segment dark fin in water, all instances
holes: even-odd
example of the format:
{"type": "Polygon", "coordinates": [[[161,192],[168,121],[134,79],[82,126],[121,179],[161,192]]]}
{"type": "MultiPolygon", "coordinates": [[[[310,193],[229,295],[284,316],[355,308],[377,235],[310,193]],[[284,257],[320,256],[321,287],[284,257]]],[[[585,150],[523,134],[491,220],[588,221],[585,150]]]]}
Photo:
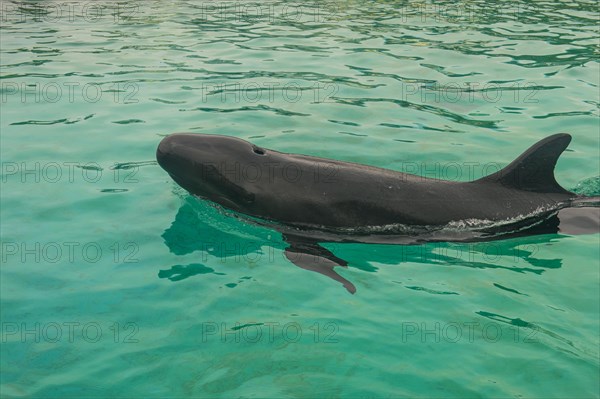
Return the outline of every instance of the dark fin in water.
{"type": "Polygon", "coordinates": [[[475,181],[478,182],[484,182],[499,183],[508,187],[520,190],[544,193],[554,193],[576,195],[561,187],[556,181],[554,175],[554,168],[559,157],[569,144],[571,140],[571,135],[564,133],[560,133],[548,137],[536,143],[510,164],[501,170],[495,173],[475,181]]]}
{"type": "Polygon", "coordinates": [[[352,294],[356,293],[356,288],[352,283],[335,272],[334,267],[338,266],[347,267],[347,262],[337,257],[331,252],[325,248],[319,245],[316,241],[302,237],[292,235],[284,234],[283,239],[291,245],[285,249],[285,256],[295,265],[301,268],[322,274],[339,282],[352,294]]]}

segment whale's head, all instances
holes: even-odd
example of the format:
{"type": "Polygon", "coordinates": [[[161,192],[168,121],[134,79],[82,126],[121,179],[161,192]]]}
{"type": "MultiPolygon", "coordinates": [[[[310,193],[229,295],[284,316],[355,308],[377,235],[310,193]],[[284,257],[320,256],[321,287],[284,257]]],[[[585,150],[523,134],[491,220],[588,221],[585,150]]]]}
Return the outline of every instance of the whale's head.
{"type": "Polygon", "coordinates": [[[256,204],[256,195],[260,185],[257,180],[256,170],[261,170],[269,156],[266,150],[241,139],[229,136],[179,133],[167,136],[160,143],[157,149],[157,160],[159,164],[173,179],[178,184],[192,194],[212,201],[239,212],[252,213],[256,204]]]}

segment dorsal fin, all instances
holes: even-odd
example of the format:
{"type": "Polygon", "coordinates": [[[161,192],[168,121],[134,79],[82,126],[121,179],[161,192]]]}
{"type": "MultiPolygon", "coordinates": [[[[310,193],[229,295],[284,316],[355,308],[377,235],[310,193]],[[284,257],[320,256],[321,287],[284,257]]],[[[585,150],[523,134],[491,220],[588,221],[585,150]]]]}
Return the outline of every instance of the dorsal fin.
{"type": "Polygon", "coordinates": [[[554,169],[557,161],[562,152],[567,148],[571,140],[571,135],[564,133],[560,133],[545,138],[533,145],[511,163],[500,171],[477,180],[477,182],[484,182],[499,183],[505,186],[520,190],[538,192],[572,194],[560,186],[556,181],[554,175],[554,169]]]}

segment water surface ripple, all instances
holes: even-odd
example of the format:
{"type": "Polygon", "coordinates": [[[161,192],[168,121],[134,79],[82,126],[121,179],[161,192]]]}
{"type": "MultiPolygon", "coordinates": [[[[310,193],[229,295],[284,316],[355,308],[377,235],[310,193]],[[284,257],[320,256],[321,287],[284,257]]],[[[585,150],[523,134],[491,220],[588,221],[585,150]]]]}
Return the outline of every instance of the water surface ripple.
{"type": "Polygon", "coordinates": [[[78,2],[1,0],[0,35],[1,220],[2,262],[0,283],[2,331],[0,397],[145,397],[263,397],[582,398],[599,397],[600,235],[551,234],[485,243],[426,243],[406,246],[326,243],[322,244],[349,265],[336,271],[358,288],[353,296],[327,277],[294,267],[282,254],[286,245],[277,231],[244,222],[182,192],[153,160],[157,144],[167,134],[181,131],[234,135],[268,148],[368,164],[425,176],[464,181],[496,172],[536,141],[552,133],[569,132],[574,139],[557,164],[556,177],[561,186],[589,195],[600,195],[598,2],[594,1],[466,1],[214,2],[200,1],[78,2]]]}

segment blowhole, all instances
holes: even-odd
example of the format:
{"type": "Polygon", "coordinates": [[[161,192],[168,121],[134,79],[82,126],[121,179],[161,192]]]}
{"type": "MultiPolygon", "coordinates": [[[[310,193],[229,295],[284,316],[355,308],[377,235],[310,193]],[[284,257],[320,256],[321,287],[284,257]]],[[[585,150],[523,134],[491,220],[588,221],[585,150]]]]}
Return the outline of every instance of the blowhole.
{"type": "Polygon", "coordinates": [[[254,153],[258,154],[259,155],[265,155],[265,150],[259,147],[255,146],[253,148],[254,153]]]}

